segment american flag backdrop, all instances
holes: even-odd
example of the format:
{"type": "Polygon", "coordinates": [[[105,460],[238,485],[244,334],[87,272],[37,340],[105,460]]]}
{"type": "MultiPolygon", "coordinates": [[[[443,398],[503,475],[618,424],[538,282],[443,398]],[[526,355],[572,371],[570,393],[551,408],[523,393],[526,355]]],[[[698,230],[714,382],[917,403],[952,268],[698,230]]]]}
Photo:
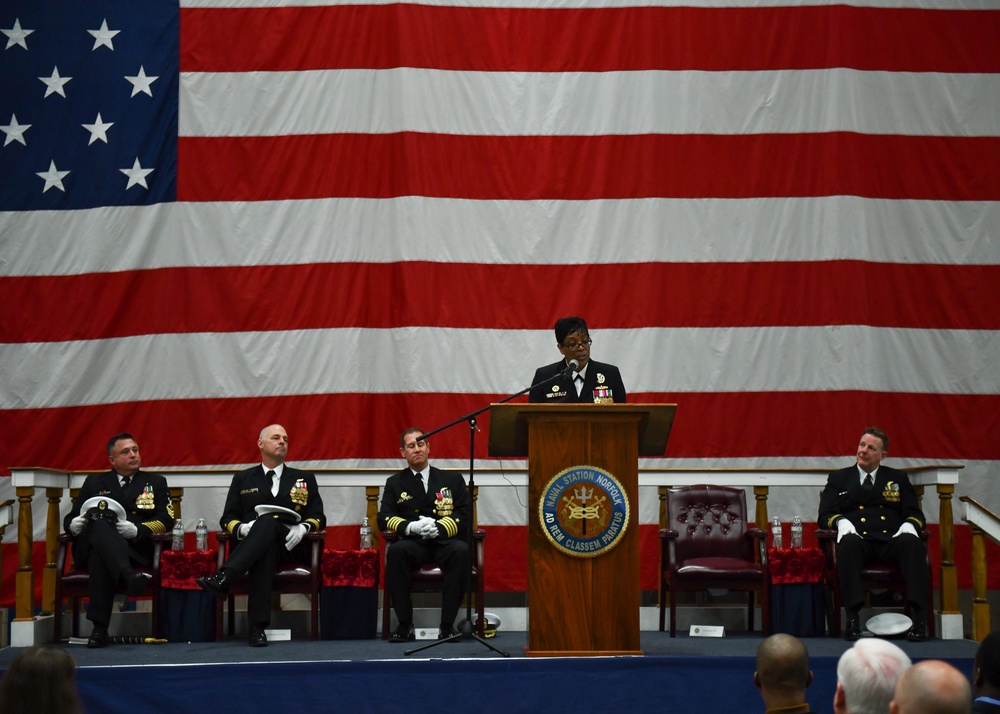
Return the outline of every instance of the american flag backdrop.
{"type": "MultiPolygon", "coordinates": [[[[862,429],[875,423],[890,432],[892,464],[965,463],[960,490],[1000,508],[1000,159],[1000,1],[868,0],[850,6],[825,2],[545,0],[351,4],[313,0],[5,0],[0,5],[0,365],[0,467],[102,468],[107,436],[126,429],[139,437],[147,466],[208,466],[252,463],[258,429],[278,421],[291,433],[291,461],[316,466],[395,464],[400,430],[414,423],[429,430],[525,387],[536,367],[559,358],[551,328],[557,317],[580,314],[590,323],[594,358],[619,365],[632,401],[679,404],[667,454],[639,465],[737,467],[846,466],[862,429]]],[[[432,458],[467,464],[468,429],[456,428],[435,438],[432,458]]],[[[495,525],[524,526],[515,504],[495,525]]],[[[488,466],[485,417],[476,455],[488,466]]]]}

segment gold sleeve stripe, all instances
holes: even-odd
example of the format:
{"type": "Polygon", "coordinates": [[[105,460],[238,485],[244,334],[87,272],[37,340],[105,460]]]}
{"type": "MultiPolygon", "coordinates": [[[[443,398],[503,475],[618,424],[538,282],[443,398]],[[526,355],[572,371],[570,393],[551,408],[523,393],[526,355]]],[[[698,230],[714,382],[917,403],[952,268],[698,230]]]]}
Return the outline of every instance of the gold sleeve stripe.
{"type": "Polygon", "coordinates": [[[225,529],[231,536],[235,536],[236,531],[241,523],[238,519],[234,519],[226,524],[225,529]]]}
{"type": "Polygon", "coordinates": [[[917,525],[918,530],[922,530],[925,524],[915,517],[911,516],[906,519],[907,521],[911,521],[917,525]]]}
{"type": "Polygon", "coordinates": [[[386,524],[387,529],[392,531],[399,532],[401,526],[407,522],[402,517],[396,516],[392,516],[387,519],[386,524]]]}
{"type": "Polygon", "coordinates": [[[161,533],[166,532],[165,524],[161,521],[155,520],[157,521],[152,521],[142,522],[141,526],[142,525],[149,529],[153,533],[161,533]]]}
{"type": "Polygon", "coordinates": [[[458,533],[458,524],[451,516],[438,519],[438,524],[445,529],[447,537],[455,537],[458,533]]]}
{"type": "Polygon", "coordinates": [[[827,528],[834,528],[836,522],[839,518],[843,517],[842,514],[835,514],[828,519],[827,528]]]}
{"type": "Polygon", "coordinates": [[[319,519],[315,518],[305,519],[304,523],[310,526],[311,531],[319,531],[319,519]]]}

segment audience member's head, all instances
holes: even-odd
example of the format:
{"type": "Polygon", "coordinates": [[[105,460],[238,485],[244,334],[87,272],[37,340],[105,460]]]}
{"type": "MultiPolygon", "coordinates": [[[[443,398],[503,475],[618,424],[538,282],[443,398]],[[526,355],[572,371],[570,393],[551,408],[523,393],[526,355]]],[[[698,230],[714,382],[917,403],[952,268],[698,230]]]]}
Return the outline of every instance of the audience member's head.
{"type": "Polygon", "coordinates": [[[809,667],[809,657],[807,649],[803,643],[793,636],[786,634],[775,634],[764,640],[757,650],[754,683],[759,690],[767,710],[798,705],[805,703],[805,690],[813,682],[813,673],[809,667]]]}
{"type": "Polygon", "coordinates": [[[837,668],[838,681],[834,699],[834,711],[838,714],[888,714],[898,678],[912,665],[910,659],[899,647],[887,641],[875,638],[865,638],[858,641],[840,657],[837,668]]]}
{"type": "Polygon", "coordinates": [[[964,675],[950,664],[940,660],[924,660],[914,665],[899,678],[894,698],[890,705],[890,714],[969,714],[971,707],[971,689],[968,681],[964,675]]]}
{"type": "Polygon", "coordinates": [[[1000,630],[988,634],[981,643],[975,656],[972,683],[974,687],[976,697],[988,697],[994,699],[1000,699],[1000,630]]]}
{"type": "Polygon", "coordinates": [[[71,656],[60,648],[49,646],[28,647],[12,660],[0,683],[0,711],[4,714],[79,714],[83,711],[75,685],[75,662],[71,656]]]}

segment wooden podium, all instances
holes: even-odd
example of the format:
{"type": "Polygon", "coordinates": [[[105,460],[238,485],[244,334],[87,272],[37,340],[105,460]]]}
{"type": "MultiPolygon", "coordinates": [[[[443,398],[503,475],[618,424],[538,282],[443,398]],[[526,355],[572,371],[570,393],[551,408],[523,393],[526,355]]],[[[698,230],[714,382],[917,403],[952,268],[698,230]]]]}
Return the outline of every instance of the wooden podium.
{"type": "Polygon", "coordinates": [[[527,456],[529,465],[528,594],[528,643],[524,653],[537,656],[640,655],[639,608],[638,455],[663,456],[677,405],[643,404],[493,404],[491,405],[489,452],[491,456],[527,456]],[[554,544],[543,525],[540,504],[548,484],[562,471],[577,467],[595,467],[612,475],[622,487],[629,506],[626,528],[614,546],[596,555],[570,554],[554,544]]]}

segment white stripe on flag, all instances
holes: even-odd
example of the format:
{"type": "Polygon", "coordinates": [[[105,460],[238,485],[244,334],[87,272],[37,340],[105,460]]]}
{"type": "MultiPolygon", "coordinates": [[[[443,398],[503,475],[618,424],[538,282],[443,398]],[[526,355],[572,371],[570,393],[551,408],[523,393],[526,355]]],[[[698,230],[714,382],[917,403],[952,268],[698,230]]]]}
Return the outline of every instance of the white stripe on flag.
{"type": "Polygon", "coordinates": [[[574,73],[458,72],[400,68],[389,70],[355,70],[185,73],[181,75],[179,131],[181,136],[275,136],[296,134],[421,132],[466,135],[736,134],[848,131],[861,133],[948,136],[995,136],[1000,134],[1000,112],[992,111],[1000,102],[1000,76],[987,74],[864,72],[848,69],[743,72],[653,71],[574,73]]]}
{"type": "Polygon", "coordinates": [[[80,211],[0,213],[4,228],[20,239],[5,241],[0,276],[64,275],[171,267],[208,267],[345,262],[389,263],[445,256],[449,262],[499,264],[603,264],[645,261],[681,263],[854,260],[908,264],[991,265],[999,261],[994,233],[1000,222],[1000,202],[876,200],[857,197],[722,199],[651,199],[575,201],[469,201],[411,196],[392,199],[347,198],[249,203],[166,204],[131,208],[111,207],[80,211]],[[160,235],[158,240],[137,240],[136,235],[160,235]]]}
{"type": "MultiPolygon", "coordinates": [[[[550,332],[407,327],[398,329],[340,329],[255,333],[205,333],[146,335],[119,339],[6,345],[1,350],[7,374],[0,388],[0,400],[9,408],[37,408],[161,399],[230,398],[362,391],[368,393],[427,392],[512,393],[528,385],[535,366],[559,360],[550,332]],[[100,369],[79,370],[79,365],[102,365],[100,369]]],[[[1000,353],[1000,334],[996,331],[884,329],[852,325],[808,328],[644,329],[594,331],[595,357],[619,365],[629,392],[753,392],[874,390],[887,393],[994,394],[1000,391],[1000,361],[985,357],[1000,353]]]]}

